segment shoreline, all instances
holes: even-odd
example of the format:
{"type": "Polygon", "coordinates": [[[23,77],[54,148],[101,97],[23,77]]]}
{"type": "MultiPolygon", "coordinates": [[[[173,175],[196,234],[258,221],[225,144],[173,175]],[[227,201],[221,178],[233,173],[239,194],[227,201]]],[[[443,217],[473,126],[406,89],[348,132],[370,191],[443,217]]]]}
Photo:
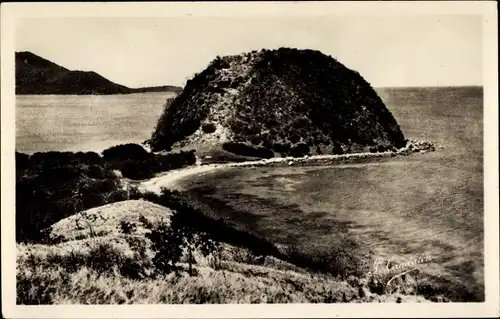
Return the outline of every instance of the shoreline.
{"type": "Polygon", "coordinates": [[[389,151],[377,153],[355,153],[335,155],[316,155],[300,157],[277,157],[266,159],[240,162],[205,164],[198,163],[193,166],[168,171],[160,173],[156,176],[147,180],[139,181],[122,180],[127,185],[134,185],[138,187],[139,191],[144,192],[151,191],[160,195],[162,188],[179,190],[180,187],[179,182],[193,175],[209,173],[219,170],[237,167],[265,167],[308,166],[329,165],[344,164],[366,159],[384,158],[410,155],[414,153],[424,153],[431,152],[444,147],[435,143],[427,141],[409,140],[406,146],[395,151],[389,151]]]}

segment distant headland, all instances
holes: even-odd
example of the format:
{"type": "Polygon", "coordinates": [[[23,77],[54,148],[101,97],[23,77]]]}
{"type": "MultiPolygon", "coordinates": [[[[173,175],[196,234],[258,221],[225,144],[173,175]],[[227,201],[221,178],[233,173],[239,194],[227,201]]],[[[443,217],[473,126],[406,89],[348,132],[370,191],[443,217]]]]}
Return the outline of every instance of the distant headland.
{"type": "Polygon", "coordinates": [[[65,68],[28,51],[24,51],[15,53],[16,79],[16,94],[44,94],[67,95],[91,95],[124,94],[154,92],[178,92],[183,91],[181,87],[167,85],[163,86],[136,88],[131,88],[115,83],[92,71],[83,71],[69,70],[65,68]]]}

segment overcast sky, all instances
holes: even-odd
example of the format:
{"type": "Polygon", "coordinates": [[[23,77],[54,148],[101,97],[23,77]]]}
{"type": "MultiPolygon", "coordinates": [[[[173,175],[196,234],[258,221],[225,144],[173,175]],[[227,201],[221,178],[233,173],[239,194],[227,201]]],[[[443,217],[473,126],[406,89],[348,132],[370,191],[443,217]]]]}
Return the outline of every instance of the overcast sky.
{"type": "Polygon", "coordinates": [[[272,17],[252,18],[246,17],[228,18],[196,17],[192,16],[145,19],[141,18],[66,18],[21,20],[16,32],[16,51],[30,51],[67,68],[74,70],[92,70],[113,81],[131,87],[162,85],[182,85],[197,72],[201,71],[217,55],[235,54],[256,49],[288,47],[317,49],[336,58],[346,66],[357,71],[374,86],[423,86],[482,85],[482,21],[480,16],[403,16],[396,18],[366,16],[352,17],[282,18],[272,17]]]}

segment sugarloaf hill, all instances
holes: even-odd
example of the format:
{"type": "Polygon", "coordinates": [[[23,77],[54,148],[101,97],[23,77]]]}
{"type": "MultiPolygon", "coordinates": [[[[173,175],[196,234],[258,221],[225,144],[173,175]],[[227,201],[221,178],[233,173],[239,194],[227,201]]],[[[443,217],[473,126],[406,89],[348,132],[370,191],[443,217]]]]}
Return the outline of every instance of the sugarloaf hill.
{"type": "Polygon", "coordinates": [[[349,69],[337,60],[318,51],[281,48],[276,50],[259,50],[232,56],[216,57],[205,70],[188,80],[182,92],[168,103],[148,143],[153,151],[159,151],[187,147],[203,152],[222,151],[245,156],[266,158],[278,156],[299,156],[321,154],[335,154],[390,150],[404,146],[406,141],[395,119],[370,84],[357,72],[349,69]]]}

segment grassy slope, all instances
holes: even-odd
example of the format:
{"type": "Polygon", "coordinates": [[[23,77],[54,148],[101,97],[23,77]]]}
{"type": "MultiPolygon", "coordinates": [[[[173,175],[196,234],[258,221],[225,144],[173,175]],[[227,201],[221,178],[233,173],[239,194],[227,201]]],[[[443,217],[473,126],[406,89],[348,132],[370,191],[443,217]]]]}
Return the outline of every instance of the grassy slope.
{"type": "MultiPolygon", "coordinates": [[[[389,291],[379,295],[373,292],[378,287],[364,279],[352,277],[343,280],[329,276],[312,273],[272,257],[255,256],[245,249],[225,244],[214,255],[204,258],[195,251],[197,276],[174,274],[151,276],[149,271],[152,254],[145,238],[141,233],[127,235],[115,232],[106,232],[103,236],[91,237],[68,235],[68,238],[81,238],[54,245],[17,244],[17,280],[18,304],[53,304],[76,303],[96,304],[147,303],[217,303],[354,302],[385,301],[389,302],[426,301],[423,297],[412,295],[411,284],[398,286],[399,291],[389,291]],[[145,247],[145,252],[141,253],[139,247],[145,247]]],[[[108,228],[116,229],[120,220],[127,218],[129,211],[136,211],[142,204],[144,216],[154,222],[159,216],[158,206],[144,201],[128,201],[105,206],[103,210],[108,217],[115,216],[107,221],[108,228]]],[[[59,223],[67,226],[65,230],[71,232],[73,223],[68,220],[59,223]]]]}
{"type": "Polygon", "coordinates": [[[18,259],[19,267],[17,274],[18,284],[18,303],[29,304],[65,304],[69,303],[96,304],[138,304],[185,303],[284,303],[288,302],[305,303],[358,302],[425,302],[425,298],[397,293],[386,295],[372,294],[366,287],[358,288],[350,286],[347,282],[340,282],[333,279],[327,279],[305,275],[291,271],[281,271],[273,268],[226,261],[217,270],[211,267],[197,266],[198,276],[177,276],[173,274],[144,280],[131,279],[114,272],[104,274],[84,265],[69,273],[63,265],[55,263],[50,264],[42,260],[32,261],[18,259]]]}

